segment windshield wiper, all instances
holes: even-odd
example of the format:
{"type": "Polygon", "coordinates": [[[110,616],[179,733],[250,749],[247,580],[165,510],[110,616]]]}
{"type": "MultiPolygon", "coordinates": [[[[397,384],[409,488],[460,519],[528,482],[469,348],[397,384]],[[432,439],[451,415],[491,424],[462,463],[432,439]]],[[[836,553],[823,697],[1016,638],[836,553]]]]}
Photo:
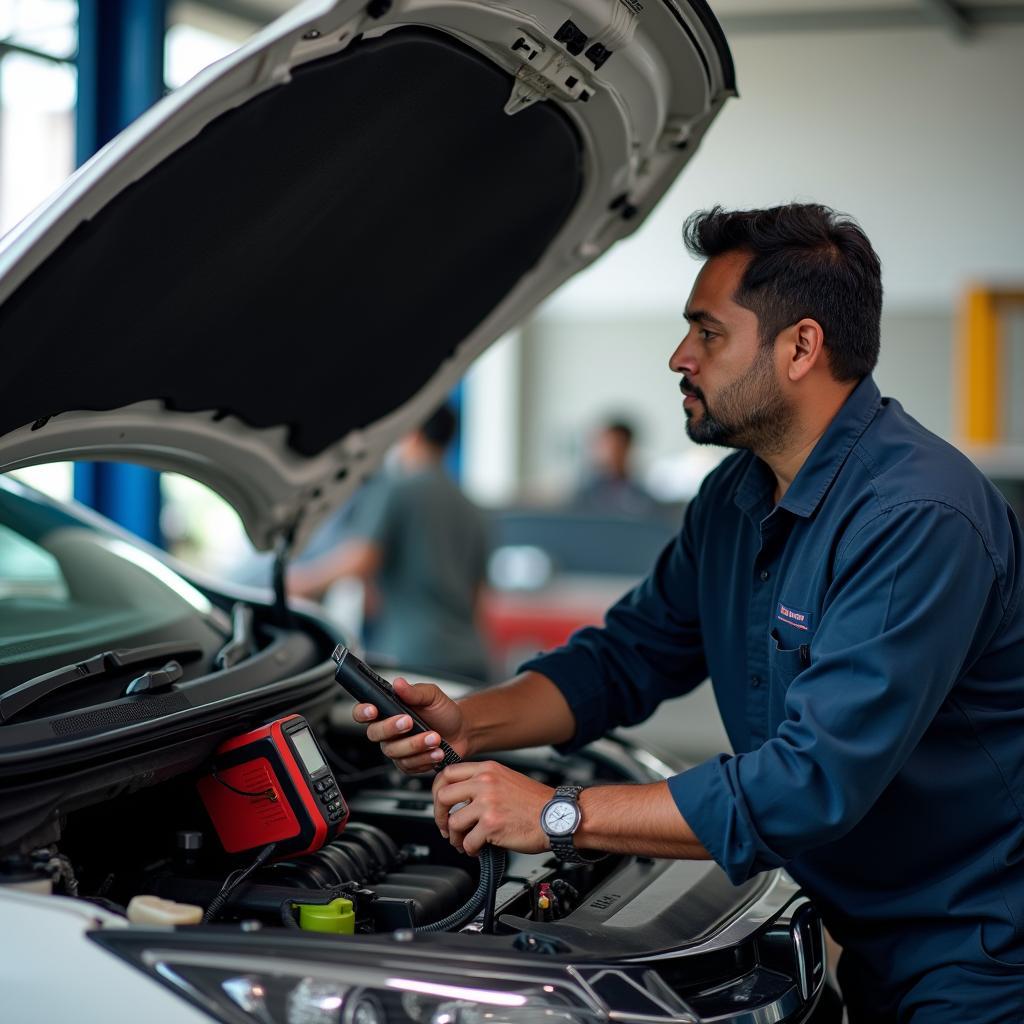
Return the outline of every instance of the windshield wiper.
{"type": "Polygon", "coordinates": [[[29,679],[0,696],[0,722],[7,721],[37,701],[70,684],[86,680],[94,680],[140,664],[176,657],[187,658],[199,656],[204,652],[200,644],[186,641],[168,641],[139,647],[105,651],[84,660],[29,679]]]}

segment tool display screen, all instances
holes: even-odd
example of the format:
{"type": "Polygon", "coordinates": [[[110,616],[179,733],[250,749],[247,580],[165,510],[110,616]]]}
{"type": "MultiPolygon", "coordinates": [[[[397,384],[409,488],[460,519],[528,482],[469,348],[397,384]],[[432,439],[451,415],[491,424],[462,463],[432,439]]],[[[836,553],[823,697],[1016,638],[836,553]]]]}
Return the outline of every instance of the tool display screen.
{"type": "Polygon", "coordinates": [[[319,752],[317,745],[308,728],[299,730],[291,734],[291,739],[308,774],[312,775],[326,767],[325,763],[319,752]]]}

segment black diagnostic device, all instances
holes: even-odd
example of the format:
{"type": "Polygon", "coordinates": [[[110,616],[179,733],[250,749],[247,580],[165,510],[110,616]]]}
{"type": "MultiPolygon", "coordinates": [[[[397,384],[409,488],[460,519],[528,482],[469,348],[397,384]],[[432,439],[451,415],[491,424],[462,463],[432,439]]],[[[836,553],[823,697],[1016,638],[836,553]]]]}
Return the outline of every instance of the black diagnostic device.
{"type": "MultiPolygon", "coordinates": [[[[407,736],[434,731],[414,712],[405,705],[395,692],[391,684],[376,673],[344,645],[338,645],[331,655],[337,666],[335,679],[357,702],[373,704],[384,719],[404,714],[410,716],[413,726],[407,736]]],[[[500,848],[487,844],[480,854],[480,881],[477,889],[466,906],[442,921],[425,927],[428,931],[438,931],[463,925],[483,910],[482,930],[486,934],[493,933],[497,890],[505,869],[506,855],[500,848]]],[[[441,737],[439,746],[445,757],[432,766],[439,773],[445,766],[462,762],[461,756],[441,737]]],[[[463,802],[450,808],[449,814],[454,813],[467,803],[463,802]]]]}
{"type": "MultiPolygon", "coordinates": [[[[407,714],[414,725],[407,736],[434,731],[414,712],[407,707],[396,694],[391,684],[375,672],[344,645],[338,645],[331,656],[337,664],[335,679],[357,702],[373,704],[378,709],[381,719],[407,714]]],[[[460,756],[442,737],[439,745],[445,757],[432,767],[438,773],[446,766],[461,762],[460,756]]]]}

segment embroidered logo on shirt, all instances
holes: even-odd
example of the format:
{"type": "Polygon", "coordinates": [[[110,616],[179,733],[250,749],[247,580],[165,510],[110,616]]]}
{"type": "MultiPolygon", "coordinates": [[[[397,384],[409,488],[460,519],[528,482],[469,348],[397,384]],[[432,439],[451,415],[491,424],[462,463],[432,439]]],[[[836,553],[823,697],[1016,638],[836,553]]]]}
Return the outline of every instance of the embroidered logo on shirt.
{"type": "Polygon", "coordinates": [[[811,622],[811,617],[810,613],[799,610],[780,602],[776,614],[776,618],[781,621],[796,628],[806,631],[810,630],[811,622]]]}

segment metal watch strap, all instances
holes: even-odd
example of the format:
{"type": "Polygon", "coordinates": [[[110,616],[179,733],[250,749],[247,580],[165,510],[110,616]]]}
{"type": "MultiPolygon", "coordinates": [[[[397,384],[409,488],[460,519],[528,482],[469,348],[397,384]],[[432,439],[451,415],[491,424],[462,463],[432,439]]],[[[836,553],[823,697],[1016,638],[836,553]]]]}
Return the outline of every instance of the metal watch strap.
{"type": "MultiPolygon", "coordinates": [[[[549,836],[550,847],[553,854],[561,861],[580,863],[593,863],[602,860],[606,855],[602,853],[584,853],[575,847],[572,834],[561,836],[549,836]]],[[[578,805],[578,798],[583,789],[582,785],[568,784],[557,787],[552,799],[566,799],[570,800],[578,805]]]]}

